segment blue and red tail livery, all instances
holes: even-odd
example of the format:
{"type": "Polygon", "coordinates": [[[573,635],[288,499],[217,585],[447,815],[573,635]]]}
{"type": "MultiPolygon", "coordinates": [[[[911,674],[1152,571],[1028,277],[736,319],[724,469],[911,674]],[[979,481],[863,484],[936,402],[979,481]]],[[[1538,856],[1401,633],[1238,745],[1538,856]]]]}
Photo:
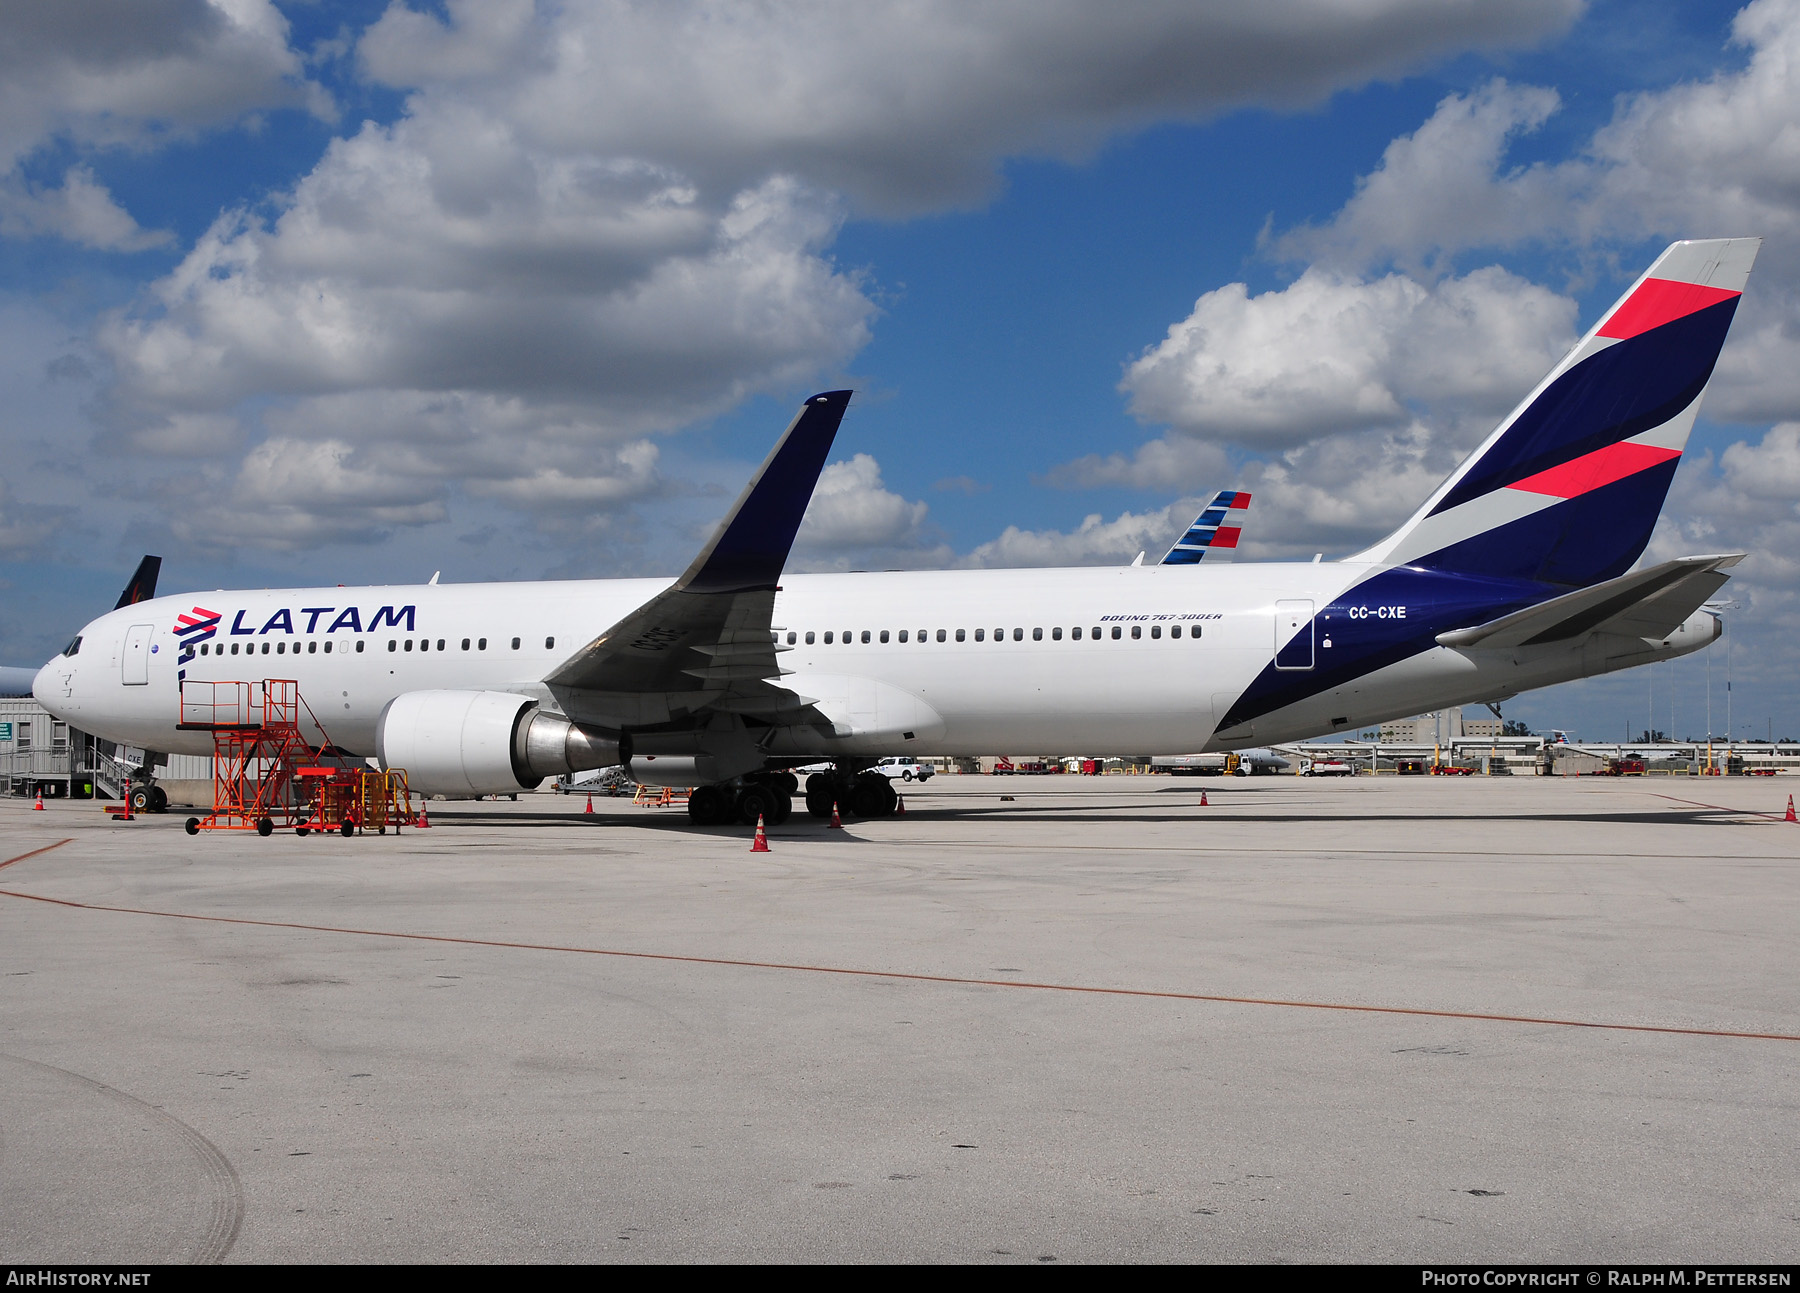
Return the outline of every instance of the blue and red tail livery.
{"type": "Polygon", "coordinates": [[[1251,498],[1248,491],[1222,490],[1209,502],[1189,528],[1171,548],[1159,564],[1166,565],[1192,565],[1206,559],[1215,562],[1232,560],[1239,545],[1251,498]]]}
{"type": "Polygon", "coordinates": [[[1630,568],[1647,545],[1761,242],[1745,238],[1674,243],[1402,529],[1357,558],[1445,571],[1578,587],[1616,577],[1630,568]]]}

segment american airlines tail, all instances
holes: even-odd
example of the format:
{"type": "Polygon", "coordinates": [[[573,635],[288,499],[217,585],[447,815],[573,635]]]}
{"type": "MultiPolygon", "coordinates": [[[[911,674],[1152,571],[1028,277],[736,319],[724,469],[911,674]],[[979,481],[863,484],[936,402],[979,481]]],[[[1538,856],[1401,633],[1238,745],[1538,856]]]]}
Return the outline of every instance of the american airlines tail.
{"type": "Polygon", "coordinates": [[[1495,431],[1394,534],[1351,560],[1583,587],[1623,574],[1644,553],[1761,242],[1756,238],[1680,241],[1671,246],[1495,431]]]}

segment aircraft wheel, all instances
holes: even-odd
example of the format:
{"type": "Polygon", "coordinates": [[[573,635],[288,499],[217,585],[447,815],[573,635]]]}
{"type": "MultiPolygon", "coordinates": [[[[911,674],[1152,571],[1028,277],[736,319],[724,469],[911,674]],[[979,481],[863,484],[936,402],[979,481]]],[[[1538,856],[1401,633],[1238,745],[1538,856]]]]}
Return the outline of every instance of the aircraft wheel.
{"type": "Polygon", "coordinates": [[[899,797],[892,785],[891,781],[883,777],[878,786],[878,795],[881,801],[880,814],[884,816],[893,814],[898,806],[899,797]]]}
{"type": "Polygon", "coordinates": [[[200,820],[196,817],[190,817],[185,824],[185,832],[191,836],[197,836],[200,828],[200,820]]]}
{"type": "Polygon", "coordinates": [[[848,805],[852,813],[858,817],[871,818],[883,815],[892,808],[893,793],[890,787],[885,801],[881,792],[886,785],[886,779],[882,778],[879,784],[866,779],[857,781],[852,788],[848,800],[848,805]]]}
{"type": "Polygon", "coordinates": [[[823,795],[829,798],[834,795],[836,789],[831,774],[825,773],[814,773],[809,776],[806,783],[806,792],[809,798],[814,795],[823,795]]]}
{"type": "Polygon", "coordinates": [[[271,818],[266,816],[259,819],[256,825],[256,828],[259,835],[266,838],[273,834],[273,823],[271,818]]]}
{"type": "Polygon", "coordinates": [[[154,798],[149,787],[137,787],[132,790],[130,797],[130,805],[134,814],[151,812],[154,798]]]}
{"type": "Polygon", "coordinates": [[[691,821],[697,825],[707,826],[722,824],[729,820],[731,805],[724,792],[716,786],[701,786],[693,789],[688,799],[688,810],[691,821]]]}
{"type": "Polygon", "coordinates": [[[738,794],[737,815],[742,824],[754,826],[760,817],[767,823],[773,821],[775,809],[775,795],[771,790],[760,786],[748,786],[738,794]]]}
{"type": "Polygon", "coordinates": [[[791,797],[800,794],[799,781],[791,772],[781,772],[772,777],[770,784],[784,790],[791,797]]]}
{"type": "Polygon", "coordinates": [[[774,813],[768,820],[768,825],[777,826],[784,824],[791,816],[793,809],[793,800],[791,795],[782,788],[776,787],[774,797],[774,813]]]}
{"type": "Polygon", "coordinates": [[[164,813],[168,806],[168,797],[166,792],[160,785],[151,787],[152,806],[151,811],[158,814],[164,813]]]}
{"type": "Polygon", "coordinates": [[[831,816],[834,800],[832,793],[828,789],[816,791],[809,789],[805,796],[805,808],[812,817],[823,820],[831,816]]]}

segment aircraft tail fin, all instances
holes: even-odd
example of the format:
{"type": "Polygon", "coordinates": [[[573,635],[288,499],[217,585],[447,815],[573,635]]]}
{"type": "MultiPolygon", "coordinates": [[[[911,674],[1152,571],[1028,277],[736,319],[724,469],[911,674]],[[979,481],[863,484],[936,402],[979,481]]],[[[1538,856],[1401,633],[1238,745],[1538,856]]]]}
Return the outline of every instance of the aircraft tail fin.
{"type": "Polygon", "coordinates": [[[1252,496],[1248,491],[1220,490],[1203,509],[1194,522],[1158,563],[1164,565],[1197,564],[1204,560],[1210,564],[1233,561],[1236,557],[1252,496]]]}
{"type": "Polygon", "coordinates": [[[119,597],[114,609],[122,609],[128,606],[154,599],[162,561],[161,556],[145,555],[119,597]]]}
{"type": "Polygon", "coordinates": [[[1353,559],[1584,587],[1624,574],[1645,551],[1762,240],[1756,237],[1675,242],[1399,530],[1353,559]]]}

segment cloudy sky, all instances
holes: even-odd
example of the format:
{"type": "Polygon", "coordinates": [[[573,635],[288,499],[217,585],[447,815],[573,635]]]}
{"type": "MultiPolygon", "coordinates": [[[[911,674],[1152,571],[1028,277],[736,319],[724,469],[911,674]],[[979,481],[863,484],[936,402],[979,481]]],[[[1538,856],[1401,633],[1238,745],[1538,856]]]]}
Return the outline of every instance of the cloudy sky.
{"type": "MultiPolygon", "coordinates": [[[[795,557],[804,569],[1115,563],[1168,543],[1214,488],[1255,492],[1255,558],[1346,554],[1401,521],[1670,238],[1759,234],[1768,239],[1650,556],[1747,549],[1729,589],[1734,718],[1740,732],[1800,734],[1800,210],[1800,0],[1356,0],[822,3],[595,0],[11,0],[0,22],[0,661],[36,664],[112,598],[143,551],[165,556],[164,589],[656,573],[679,570],[806,393],[843,384],[858,390],[795,557]]],[[[1705,656],[1510,701],[1506,714],[1604,739],[1653,726],[1692,735],[1708,728],[1705,656]]],[[[1724,645],[1712,651],[1712,731],[1725,731],[1724,645]]]]}

